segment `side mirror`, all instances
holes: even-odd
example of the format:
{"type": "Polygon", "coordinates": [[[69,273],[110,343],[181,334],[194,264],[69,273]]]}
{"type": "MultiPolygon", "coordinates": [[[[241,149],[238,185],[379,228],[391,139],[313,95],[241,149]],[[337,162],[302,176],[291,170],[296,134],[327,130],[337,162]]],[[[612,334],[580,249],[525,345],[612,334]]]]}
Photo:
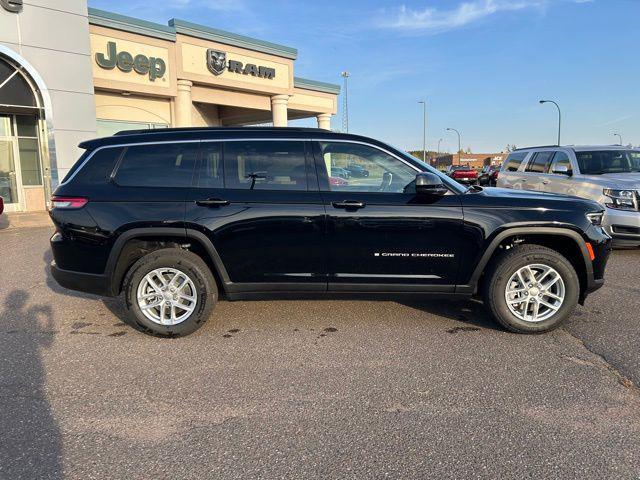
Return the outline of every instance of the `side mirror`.
{"type": "Polygon", "coordinates": [[[564,175],[571,176],[572,173],[566,165],[557,165],[552,169],[552,173],[555,174],[559,174],[564,175]]]}
{"type": "Polygon", "coordinates": [[[420,195],[424,195],[443,196],[450,190],[443,184],[441,178],[432,173],[424,172],[416,175],[415,185],[416,193],[420,195]]]}

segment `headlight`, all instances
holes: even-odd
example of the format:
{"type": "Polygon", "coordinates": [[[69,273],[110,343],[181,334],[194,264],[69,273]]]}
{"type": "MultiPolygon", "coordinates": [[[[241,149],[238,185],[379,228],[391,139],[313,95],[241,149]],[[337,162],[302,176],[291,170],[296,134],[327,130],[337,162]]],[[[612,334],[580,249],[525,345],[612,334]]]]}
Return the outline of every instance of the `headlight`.
{"type": "Polygon", "coordinates": [[[587,217],[591,223],[593,225],[597,226],[601,226],[604,214],[604,212],[593,212],[595,213],[590,213],[586,214],[587,217]]]}
{"type": "Polygon", "coordinates": [[[638,199],[634,190],[603,189],[603,194],[609,198],[611,202],[604,204],[609,208],[623,210],[627,210],[638,211],[638,199]]]}

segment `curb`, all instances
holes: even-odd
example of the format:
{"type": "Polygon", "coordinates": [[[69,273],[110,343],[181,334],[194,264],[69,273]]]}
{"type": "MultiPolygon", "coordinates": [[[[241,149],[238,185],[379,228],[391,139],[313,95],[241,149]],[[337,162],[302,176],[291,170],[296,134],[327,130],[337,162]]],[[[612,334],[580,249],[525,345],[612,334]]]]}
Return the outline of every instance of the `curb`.
{"type": "Polygon", "coordinates": [[[0,215],[0,232],[17,228],[54,227],[47,211],[43,212],[23,213],[4,213],[0,215]]]}

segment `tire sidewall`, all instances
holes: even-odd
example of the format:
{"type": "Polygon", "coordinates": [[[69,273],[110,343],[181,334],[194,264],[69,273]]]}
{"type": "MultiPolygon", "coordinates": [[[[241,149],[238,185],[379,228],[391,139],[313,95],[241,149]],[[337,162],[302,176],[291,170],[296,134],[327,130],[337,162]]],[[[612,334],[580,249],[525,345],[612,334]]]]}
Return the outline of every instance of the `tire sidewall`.
{"type": "Polygon", "coordinates": [[[501,323],[510,330],[523,333],[542,333],[556,328],[571,315],[578,302],[580,289],[579,279],[572,265],[560,255],[546,252],[531,252],[505,260],[496,270],[490,294],[495,313],[501,323]],[[512,276],[518,269],[530,264],[541,264],[554,268],[560,275],[565,285],[565,299],[560,309],[549,318],[541,322],[527,322],[516,317],[508,308],[505,297],[505,290],[508,282],[512,276]]]}
{"type": "Polygon", "coordinates": [[[125,277],[124,290],[126,305],[137,327],[146,333],[161,336],[184,336],[194,332],[205,322],[218,298],[217,287],[207,266],[194,254],[174,249],[168,249],[149,254],[136,262],[125,277]],[[176,325],[161,325],[152,321],[143,314],[137,302],[137,291],[140,284],[147,274],[158,268],[172,268],[180,271],[189,277],[195,286],[198,298],[195,309],[187,319],[176,325]]]}

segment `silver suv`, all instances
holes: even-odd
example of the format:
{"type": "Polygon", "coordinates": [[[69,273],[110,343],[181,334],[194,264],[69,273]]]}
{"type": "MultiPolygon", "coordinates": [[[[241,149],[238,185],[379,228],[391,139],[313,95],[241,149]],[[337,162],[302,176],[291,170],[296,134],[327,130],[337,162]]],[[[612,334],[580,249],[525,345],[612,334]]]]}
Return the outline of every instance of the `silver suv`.
{"type": "Polygon", "coordinates": [[[575,196],[595,200],[606,208],[603,225],[608,234],[613,237],[615,246],[640,247],[640,151],[620,146],[554,146],[519,149],[512,152],[504,163],[498,176],[497,187],[530,190],[575,196]]]}

